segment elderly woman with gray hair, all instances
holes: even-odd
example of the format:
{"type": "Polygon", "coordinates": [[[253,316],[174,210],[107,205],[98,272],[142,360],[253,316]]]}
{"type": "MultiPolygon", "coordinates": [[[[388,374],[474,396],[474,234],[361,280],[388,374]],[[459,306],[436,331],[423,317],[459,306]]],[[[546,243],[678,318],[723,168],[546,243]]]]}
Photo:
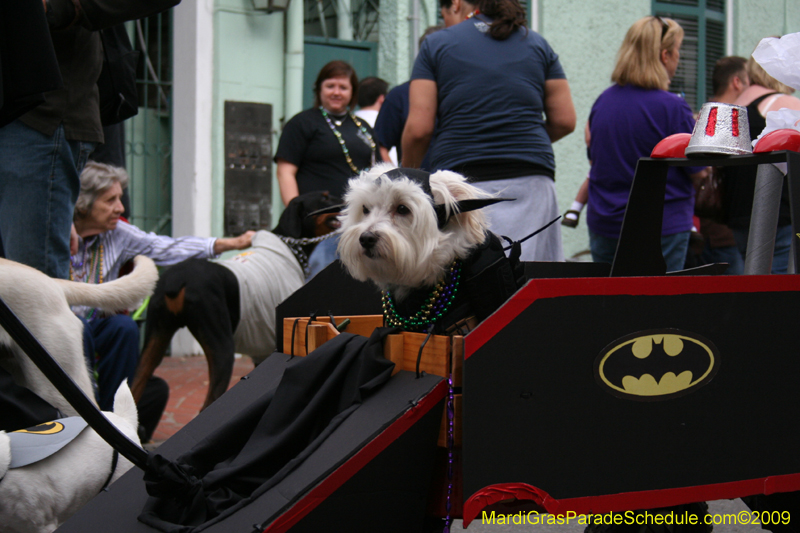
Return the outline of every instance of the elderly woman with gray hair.
{"type": "MultiPolygon", "coordinates": [[[[137,255],[149,256],[157,265],[171,265],[190,258],[212,258],[226,251],[250,247],[254,232],[249,231],[235,238],[208,238],[189,236],[174,238],[145,232],[122,220],[123,207],[121,201],[122,192],[129,182],[127,172],[122,168],[89,161],[82,172],[80,193],[74,211],[74,231],[77,235],[77,246],[70,260],[70,279],[87,283],[101,283],[118,278],[123,265],[137,255]]],[[[96,373],[98,402],[102,410],[111,410],[116,389],[125,378],[132,382],[138,362],[138,328],[128,315],[104,316],[99,310],[83,307],[74,307],[73,311],[85,321],[86,354],[95,354],[91,365],[96,373]]]]}
{"type": "Polygon", "coordinates": [[[250,247],[254,232],[249,231],[235,238],[209,238],[189,236],[174,238],[144,232],[120,219],[123,211],[121,200],[122,192],[128,182],[128,175],[124,169],[90,161],[81,174],[81,187],[74,214],[74,226],[79,239],[77,252],[71,256],[70,279],[92,283],[99,283],[116,279],[123,264],[137,255],[147,255],[159,265],[170,265],[189,258],[212,258],[226,251],[250,247]]]}

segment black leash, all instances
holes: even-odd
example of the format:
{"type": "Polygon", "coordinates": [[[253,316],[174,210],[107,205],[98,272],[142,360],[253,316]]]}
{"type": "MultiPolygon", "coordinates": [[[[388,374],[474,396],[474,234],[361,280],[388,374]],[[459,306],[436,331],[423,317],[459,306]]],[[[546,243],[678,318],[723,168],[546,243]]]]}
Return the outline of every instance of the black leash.
{"type": "Polygon", "coordinates": [[[423,351],[434,330],[434,324],[430,323],[428,331],[426,336],[420,347],[417,358],[416,363],[416,378],[420,378],[421,376],[420,368],[423,351]]]}
{"type": "Polygon", "coordinates": [[[119,430],[108,420],[30,332],[0,296],[0,324],[47,378],[73,407],[95,432],[116,450],[142,470],[146,470],[148,454],[119,430]]]}
{"type": "Polygon", "coordinates": [[[503,251],[507,251],[515,245],[520,245],[527,240],[538,234],[546,229],[552,225],[560,219],[562,215],[560,215],[542,227],[527,236],[523,238],[518,241],[514,241],[508,237],[504,236],[501,236],[502,238],[511,244],[503,249],[503,251]]]}

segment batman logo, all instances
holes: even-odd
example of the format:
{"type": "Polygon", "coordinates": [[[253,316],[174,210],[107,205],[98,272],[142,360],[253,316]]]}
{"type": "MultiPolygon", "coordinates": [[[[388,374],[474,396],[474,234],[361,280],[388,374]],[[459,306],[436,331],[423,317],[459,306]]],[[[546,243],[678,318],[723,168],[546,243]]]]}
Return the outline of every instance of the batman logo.
{"type": "Polygon", "coordinates": [[[604,349],[595,361],[595,376],[599,385],[612,394],[618,397],[641,401],[663,400],[685,395],[703,386],[711,380],[718,370],[720,363],[719,353],[713,343],[699,335],[676,329],[665,329],[636,332],[616,340],[604,349]]]}
{"type": "Polygon", "coordinates": [[[32,434],[49,435],[58,433],[64,430],[64,427],[62,423],[53,421],[55,422],[51,422],[43,423],[33,427],[21,430],[15,431],[15,433],[23,433],[32,434]]]}

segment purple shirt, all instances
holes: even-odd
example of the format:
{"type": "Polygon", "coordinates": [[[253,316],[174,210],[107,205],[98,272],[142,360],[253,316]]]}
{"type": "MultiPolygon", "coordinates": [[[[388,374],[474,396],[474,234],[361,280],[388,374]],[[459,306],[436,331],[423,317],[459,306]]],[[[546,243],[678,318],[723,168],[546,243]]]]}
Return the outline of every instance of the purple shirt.
{"type": "MultiPolygon", "coordinates": [[[[649,157],[654,146],[667,136],[677,133],[692,133],[695,121],[689,107],[683,99],[667,91],[630,86],[613,85],[602,93],[593,106],[589,118],[591,137],[589,156],[591,160],[587,222],[591,231],[600,235],[615,238],[619,236],[637,162],[641,157],[649,157]]],[[[662,229],[662,235],[666,236],[691,230],[694,206],[694,189],[689,175],[699,171],[704,167],[671,167],[668,172],[662,229]]]]}

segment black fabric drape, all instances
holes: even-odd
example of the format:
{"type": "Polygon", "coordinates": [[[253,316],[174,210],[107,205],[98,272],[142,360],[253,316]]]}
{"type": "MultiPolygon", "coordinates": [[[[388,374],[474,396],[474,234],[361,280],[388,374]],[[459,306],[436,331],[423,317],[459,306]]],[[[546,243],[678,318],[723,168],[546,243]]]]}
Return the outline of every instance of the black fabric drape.
{"type": "Polygon", "coordinates": [[[319,446],[361,403],[365,397],[389,380],[394,365],[382,356],[383,339],[396,329],[379,327],[369,339],[346,333],[341,334],[307,356],[290,361],[277,388],[235,413],[214,432],[173,463],[158,455],[151,456],[145,478],[149,498],[139,520],[164,532],[185,533],[201,530],[223,519],[279,482],[319,446]]]}

